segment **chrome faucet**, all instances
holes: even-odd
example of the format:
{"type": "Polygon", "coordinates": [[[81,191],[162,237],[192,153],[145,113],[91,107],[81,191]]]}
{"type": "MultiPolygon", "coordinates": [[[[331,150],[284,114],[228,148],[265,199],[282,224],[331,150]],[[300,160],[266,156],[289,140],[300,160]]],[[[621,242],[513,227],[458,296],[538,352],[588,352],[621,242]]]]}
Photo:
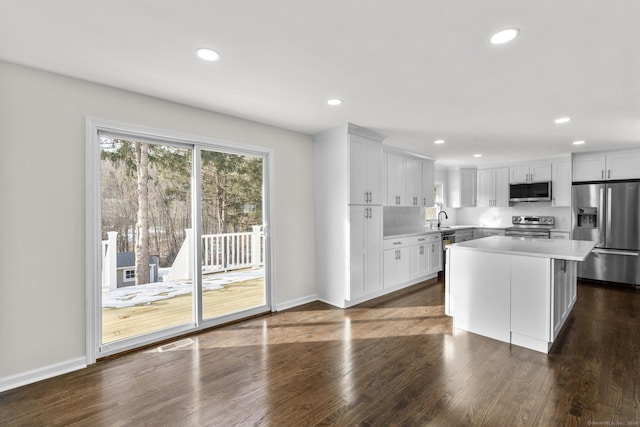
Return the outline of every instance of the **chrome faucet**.
{"type": "Polygon", "coordinates": [[[446,219],[448,219],[448,216],[446,212],[444,211],[440,211],[437,216],[438,221],[437,222],[437,227],[440,228],[441,226],[440,214],[443,214],[444,212],[445,218],[446,219]]]}

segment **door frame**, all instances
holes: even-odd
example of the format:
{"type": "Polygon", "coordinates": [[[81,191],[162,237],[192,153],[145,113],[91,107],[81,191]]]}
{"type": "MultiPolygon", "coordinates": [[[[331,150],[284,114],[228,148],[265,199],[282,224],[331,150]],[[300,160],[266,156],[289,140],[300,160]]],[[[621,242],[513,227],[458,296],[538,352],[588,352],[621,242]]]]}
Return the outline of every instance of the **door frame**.
{"type": "MultiPolygon", "coordinates": [[[[208,328],[239,319],[275,310],[276,305],[275,284],[275,236],[274,159],[273,148],[244,144],[213,138],[90,117],[86,117],[85,122],[85,323],[85,338],[86,364],[93,364],[99,358],[147,345],[162,340],[208,328]],[[196,286],[193,293],[194,299],[194,323],[170,328],[126,340],[121,343],[102,345],[101,340],[102,315],[100,294],[96,285],[101,279],[101,181],[99,131],[120,134],[129,137],[192,146],[195,160],[192,166],[192,194],[200,194],[199,177],[196,173],[199,169],[200,150],[204,149],[243,155],[251,155],[263,158],[263,183],[264,189],[263,208],[265,243],[265,305],[213,319],[203,320],[200,297],[201,287],[201,274],[194,274],[196,286]]],[[[201,235],[202,227],[201,214],[198,200],[192,200],[193,225],[198,231],[197,236],[201,235]]],[[[197,258],[194,268],[200,265],[201,257],[200,245],[195,242],[197,258]]]]}

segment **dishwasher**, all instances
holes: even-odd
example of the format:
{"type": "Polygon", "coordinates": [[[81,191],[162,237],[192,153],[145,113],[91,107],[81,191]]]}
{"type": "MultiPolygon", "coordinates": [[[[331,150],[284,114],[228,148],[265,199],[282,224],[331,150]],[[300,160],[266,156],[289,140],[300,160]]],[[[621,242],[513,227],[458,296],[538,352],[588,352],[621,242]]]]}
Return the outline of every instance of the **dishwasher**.
{"type": "Polygon", "coordinates": [[[443,275],[445,274],[446,260],[446,252],[449,244],[455,243],[455,230],[447,230],[441,232],[442,236],[442,271],[443,275]]]}

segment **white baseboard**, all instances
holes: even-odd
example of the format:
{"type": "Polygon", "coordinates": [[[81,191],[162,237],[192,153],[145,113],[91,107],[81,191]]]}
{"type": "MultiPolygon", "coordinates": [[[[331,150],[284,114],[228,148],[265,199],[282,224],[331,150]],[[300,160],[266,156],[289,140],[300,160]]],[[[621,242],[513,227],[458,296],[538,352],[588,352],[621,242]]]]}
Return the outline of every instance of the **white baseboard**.
{"type": "Polygon", "coordinates": [[[313,294],[304,297],[298,298],[280,303],[276,304],[276,311],[280,311],[284,310],[305,304],[319,300],[317,294],[313,294]]]}
{"type": "Polygon", "coordinates": [[[85,356],[50,365],[10,376],[0,378],[0,392],[8,390],[50,378],[87,367],[85,356]]]}

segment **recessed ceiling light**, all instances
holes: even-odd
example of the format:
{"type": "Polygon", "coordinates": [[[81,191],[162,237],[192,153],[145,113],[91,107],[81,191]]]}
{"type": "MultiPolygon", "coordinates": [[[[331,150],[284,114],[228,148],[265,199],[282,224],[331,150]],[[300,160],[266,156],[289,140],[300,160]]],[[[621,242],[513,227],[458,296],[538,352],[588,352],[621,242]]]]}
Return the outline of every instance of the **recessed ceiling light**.
{"type": "Polygon", "coordinates": [[[577,140],[572,142],[573,145],[580,145],[585,144],[585,141],[583,140],[577,140]]]}
{"type": "Polygon", "coordinates": [[[569,117],[561,117],[556,119],[553,121],[557,124],[562,124],[567,123],[571,121],[571,118],[569,117]]]}
{"type": "Polygon", "coordinates": [[[434,144],[444,144],[445,142],[445,140],[441,139],[437,139],[439,140],[436,140],[435,139],[434,144]]]}
{"type": "Polygon", "coordinates": [[[216,61],[220,58],[220,54],[217,52],[211,49],[207,48],[198,48],[195,52],[198,57],[203,60],[211,62],[216,61]]]}
{"type": "Polygon", "coordinates": [[[328,105],[335,106],[341,105],[342,104],[342,100],[335,98],[334,99],[330,99],[327,101],[328,105]]]}
{"type": "Polygon", "coordinates": [[[478,158],[482,157],[482,154],[477,153],[479,154],[474,154],[473,157],[478,158]]]}
{"type": "Polygon", "coordinates": [[[507,43],[511,41],[519,35],[520,30],[516,28],[509,28],[500,31],[493,35],[490,40],[492,44],[502,44],[507,43]]]}

